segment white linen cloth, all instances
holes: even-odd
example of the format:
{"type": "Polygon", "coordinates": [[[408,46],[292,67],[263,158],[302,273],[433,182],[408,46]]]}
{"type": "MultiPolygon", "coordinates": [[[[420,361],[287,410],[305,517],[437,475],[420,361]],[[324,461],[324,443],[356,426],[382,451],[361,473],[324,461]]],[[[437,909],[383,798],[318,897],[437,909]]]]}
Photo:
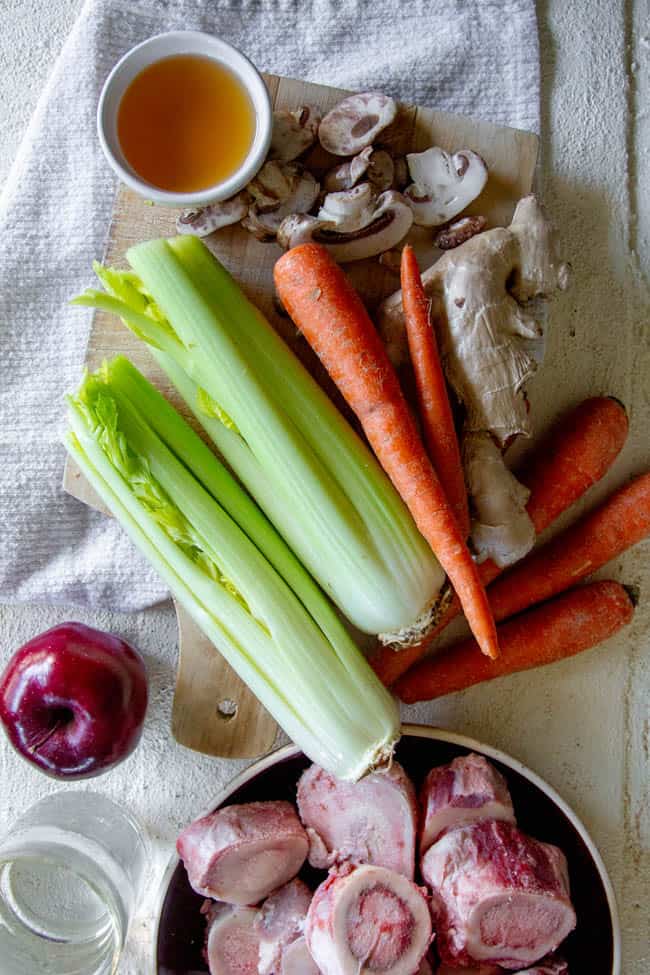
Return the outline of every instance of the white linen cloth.
{"type": "Polygon", "coordinates": [[[0,422],[0,598],[4,601],[42,601],[137,610],[166,599],[166,589],[134,550],[117,524],[67,496],[61,486],[65,453],[62,444],[64,393],[75,387],[81,377],[91,312],[69,307],[66,301],[92,283],[91,260],[102,257],[116,185],[96,139],[95,114],[99,91],[112,65],[125,51],[148,36],[170,29],[200,29],[213,32],[239,47],[263,70],[355,90],[379,89],[407,101],[534,131],[539,129],[539,63],[534,0],[312,0],[149,0],[87,0],[49,79],[0,198],[0,353],[1,357],[0,422]]]}

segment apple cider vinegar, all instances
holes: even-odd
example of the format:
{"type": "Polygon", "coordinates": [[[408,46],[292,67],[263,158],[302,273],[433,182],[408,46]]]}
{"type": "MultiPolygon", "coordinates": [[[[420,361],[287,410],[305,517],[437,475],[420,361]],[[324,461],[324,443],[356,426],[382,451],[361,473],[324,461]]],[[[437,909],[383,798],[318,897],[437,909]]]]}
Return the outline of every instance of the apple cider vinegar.
{"type": "Polygon", "coordinates": [[[159,189],[171,192],[197,192],[224,181],[237,171],[247,156],[255,137],[256,119],[251,99],[243,84],[229,68],[211,58],[195,55],[178,55],[164,58],[148,66],[135,77],[122,97],[117,114],[117,133],[121,149],[126,161],[139,177],[159,189]]]}

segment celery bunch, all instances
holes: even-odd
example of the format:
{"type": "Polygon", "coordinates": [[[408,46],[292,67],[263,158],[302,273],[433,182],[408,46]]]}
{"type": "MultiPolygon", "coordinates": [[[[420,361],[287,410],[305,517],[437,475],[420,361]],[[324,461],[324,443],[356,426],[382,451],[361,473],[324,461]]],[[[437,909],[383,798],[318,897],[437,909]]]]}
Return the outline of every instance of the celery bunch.
{"type": "Polygon", "coordinates": [[[68,398],[70,430],[66,446],[94,488],[188,612],[288,734],[314,760],[340,778],[356,779],[371,767],[388,759],[399,734],[399,715],[395,701],[379,681],[325,597],[260,510],[184,420],[127,360],[119,357],[83,381],[77,393],[68,398]]]}
{"type": "Polygon", "coordinates": [[[232,278],[197,238],[187,236],[147,242],[131,248],[127,255],[132,272],[95,267],[107,293],[91,290],[75,301],[113,311],[145,341],[229,465],[309,571],[356,628],[396,643],[416,639],[436,613],[445,574],[372,454],[259,311],[248,301],[232,278]]]}

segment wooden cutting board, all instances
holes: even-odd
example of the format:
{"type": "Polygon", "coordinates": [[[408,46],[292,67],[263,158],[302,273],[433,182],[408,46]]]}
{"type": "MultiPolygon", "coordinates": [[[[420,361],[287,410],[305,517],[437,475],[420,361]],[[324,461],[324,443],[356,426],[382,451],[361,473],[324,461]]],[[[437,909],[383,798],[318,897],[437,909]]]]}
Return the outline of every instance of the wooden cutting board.
{"type": "MultiPolygon", "coordinates": [[[[185,612],[176,605],[179,629],[179,659],[171,728],[178,742],[197,751],[223,757],[255,757],[272,748],[277,730],[273,720],[185,612]]],[[[508,224],[517,200],[531,191],[539,143],[536,135],[421,107],[402,106],[395,121],[380,140],[396,154],[422,150],[434,144],[452,151],[468,147],[484,157],[490,173],[485,191],[467,212],[485,214],[490,226],[508,224]]],[[[251,300],[258,305],[318,379],[332,393],[326,377],[290,321],[280,314],[273,300],[272,267],[282,250],[275,244],[262,244],[237,225],[214,234],[204,242],[233,274],[251,300]]],[[[155,237],[174,235],[178,211],[149,205],[122,186],[117,193],[104,260],[111,265],[125,265],[124,254],[132,244],[155,237]]],[[[93,318],[86,359],[89,370],[118,353],[125,354],[187,416],[186,409],[143,345],[117,319],[98,311],[93,318]]],[[[294,109],[302,105],[315,105],[324,113],[348,92],[296,80],[269,75],[265,77],[275,108],[294,109]]],[[[399,286],[398,277],[373,259],[348,266],[347,270],[371,310],[399,286]]],[[[106,509],[72,462],[68,461],[64,476],[64,489],[85,503],[106,513],[106,509]]],[[[411,237],[423,267],[435,256],[428,243],[432,232],[415,229],[411,237]]],[[[318,146],[307,155],[307,166],[317,174],[337,161],[318,146]]]]}

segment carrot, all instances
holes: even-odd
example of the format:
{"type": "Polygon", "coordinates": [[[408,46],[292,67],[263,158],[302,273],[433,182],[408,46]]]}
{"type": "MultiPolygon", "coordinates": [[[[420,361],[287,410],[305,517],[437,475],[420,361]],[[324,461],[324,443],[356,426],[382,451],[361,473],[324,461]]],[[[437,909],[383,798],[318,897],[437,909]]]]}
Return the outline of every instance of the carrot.
{"type": "Polygon", "coordinates": [[[398,681],[396,688],[399,698],[408,703],[437,698],[494,678],[549,664],[589,649],[610,637],[631,620],[634,604],[624,587],[613,581],[602,581],[572,590],[499,626],[498,630],[501,653],[497,662],[478,656],[474,639],[460,641],[414,667],[398,681]]]}
{"type": "MultiPolygon", "coordinates": [[[[628,434],[628,421],[625,409],[619,401],[610,397],[594,397],[586,400],[560,418],[516,476],[532,491],[526,508],[539,535],[604,475],[620,452],[628,434]]],[[[390,686],[424,656],[433,639],[461,613],[460,601],[454,596],[448,610],[423,643],[397,650],[389,646],[380,648],[371,660],[373,668],[385,685],[390,686]]],[[[504,571],[489,559],[478,566],[482,582],[486,586],[504,571]]]]}
{"type": "Polygon", "coordinates": [[[401,264],[401,284],[405,326],[415,379],[420,418],[426,445],[431,461],[465,538],[470,534],[470,518],[460,450],[434,329],[430,317],[430,302],[424,291],[416,257],[412,247],[407,244],[402,251],[401,264]]]}
{"type": "Polygon", "coordinates": [[[495,620],[503,620],[533,605],[544,601],[581,581],[650,533],[650,473],[646,473],[618,490],[600,506],[543,546],[532,552],[493,583],[488,590],[488,596],[495,620]]]}
{"type": "Polygon", "coordinates": [[[625,406],[613,397],[595,397],[585,400],[561,419],[517,473],[518,479],[533,492],[526,506],[538,535],[555,521],[559,515],[579,498],[604,475],[620,452],[627,436],[629,425],[625,406]]]}
{"type": "Polygon", "coordinates": [[[320,244],[304,244],[290,250],[275,263],[274,278],[278,295],[287,312],[303,333],[358,418],[376,456],[410,511],[418,528],[431,547],[454,587],[481,651],[494,659],[498,654],[496,629],[479,575],[456,519],[423,445],[387,353],[359,297],[341,269],[320,244]]]}

